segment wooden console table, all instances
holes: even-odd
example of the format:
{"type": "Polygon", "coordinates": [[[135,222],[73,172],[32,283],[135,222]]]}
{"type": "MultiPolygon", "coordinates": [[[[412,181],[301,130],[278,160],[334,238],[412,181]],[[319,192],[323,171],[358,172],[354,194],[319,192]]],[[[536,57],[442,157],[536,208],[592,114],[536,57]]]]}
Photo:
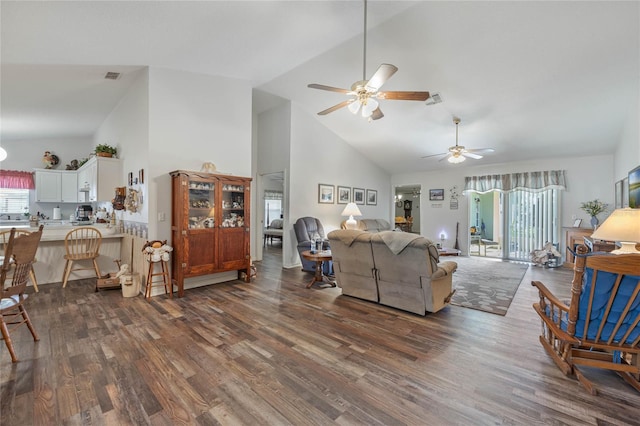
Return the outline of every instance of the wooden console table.
{"type": "Polygon", "coordinates": [[[575,251],[577,246],[584,243],[584,237],[590,237],[593,232],[592,228],[584,228],[566,227],[562,229],[565,230],[565,242],[567,247],[566,252],[566,256],[564,266],[567,267],[573,268],[574,264],[574,256],[571,250],[575,251]]]}
{"type": "Polygon", "coordinates": [[[584,242],[591,252],[610,252],[616,249],[615,242],[606,241],[595,239],[595,240],[589,236],[584,236],[584,242]]]}

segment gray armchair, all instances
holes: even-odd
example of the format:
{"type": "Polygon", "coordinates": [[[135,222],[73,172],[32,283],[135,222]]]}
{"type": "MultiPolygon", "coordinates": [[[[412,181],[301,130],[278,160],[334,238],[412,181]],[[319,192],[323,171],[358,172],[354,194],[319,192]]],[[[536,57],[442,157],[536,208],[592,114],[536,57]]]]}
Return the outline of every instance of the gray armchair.
{"type": "MultiPolygon", "coordinates": [[[[315,262],[304,259],[300,253],[303,251],[310,249],[311,240],[323,239],[323,250],[327,250],[330,248],[322,224],[317,218],[309,217],[302,217],[297,220],[294,225],[294,229],[297,240],[297,248],[302,264],[302,270],[310,272],[315,272],[315,262]]],[[[325,262],[325,274],[332,274],[332,267],[329,262],[325,262]]]]}

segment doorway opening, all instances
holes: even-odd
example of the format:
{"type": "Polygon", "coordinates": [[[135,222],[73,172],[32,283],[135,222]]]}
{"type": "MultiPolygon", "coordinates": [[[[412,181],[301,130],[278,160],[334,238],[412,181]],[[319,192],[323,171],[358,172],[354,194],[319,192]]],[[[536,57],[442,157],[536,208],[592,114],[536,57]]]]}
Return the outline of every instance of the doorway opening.
{"type": "Polygon", "coordinates": [[[394,226],[402,231],[420,234],[421,230],[420,217],[421,193],[421,185],[416,184],[414,185],[403,185],[395,187],[394,202],[394,226]]]}
{"type": "Polygon", "coordinates": [[[469,226],[470,243],[469,252],[470,256],[476,256],[500,258],[504,258],[503,249],[504,234],[503,219],[503,195],[501,192],[493,191],[484,194],[476,193],[470,193],[469,212],[470,221],[469,226]]]}
{"type": "Polygon", "coordinates": [[[258,241],[259,243],[260,259],[267,257],[271,258],[276,261],[281,265],[282,263],[284,240],[284,212],[285,208],[284,191],[284,171],[260,175],[261,187],[261,197],[260,209],[257,213],[260,220],[260,233],[258,241]]]}

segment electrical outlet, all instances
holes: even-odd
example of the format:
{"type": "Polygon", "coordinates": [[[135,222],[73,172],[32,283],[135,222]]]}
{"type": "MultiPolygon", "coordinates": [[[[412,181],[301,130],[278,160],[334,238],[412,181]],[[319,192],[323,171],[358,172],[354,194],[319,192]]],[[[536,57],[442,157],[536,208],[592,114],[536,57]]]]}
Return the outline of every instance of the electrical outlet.
{"type": "Polygon", "coordinates": [[[158,215],[158,221],[161,222],[165,221],[166,219],[166,214],[163,212],[159,212],[158,215]]]}

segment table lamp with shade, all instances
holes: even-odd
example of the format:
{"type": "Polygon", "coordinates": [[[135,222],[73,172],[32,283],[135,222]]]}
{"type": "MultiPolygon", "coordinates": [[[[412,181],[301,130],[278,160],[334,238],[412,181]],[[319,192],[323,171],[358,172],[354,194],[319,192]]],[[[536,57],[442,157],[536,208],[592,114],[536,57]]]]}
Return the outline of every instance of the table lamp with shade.
{"type": "Polygon", "coordinates": [[[640,243],[640,209],[623,208],[614,210],[610,216],[600,225],[592,235],[592,238],[597,239],[620,242],[621,248],[610,252],[616,254],[640,254],[636,247],[636,243],[640,243]]]}
{"type": "Polygon", "coordinates": [[[342,216],[349,216],[345,223],[346,229],[357,229],[357,222],[354,216],[363,216],[356,204],[352,202],[349,202],[341,213],[342,216]]]}

